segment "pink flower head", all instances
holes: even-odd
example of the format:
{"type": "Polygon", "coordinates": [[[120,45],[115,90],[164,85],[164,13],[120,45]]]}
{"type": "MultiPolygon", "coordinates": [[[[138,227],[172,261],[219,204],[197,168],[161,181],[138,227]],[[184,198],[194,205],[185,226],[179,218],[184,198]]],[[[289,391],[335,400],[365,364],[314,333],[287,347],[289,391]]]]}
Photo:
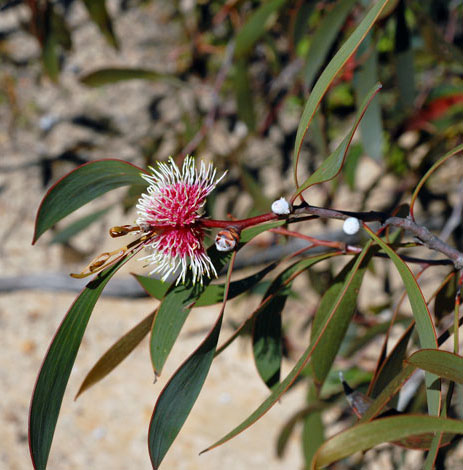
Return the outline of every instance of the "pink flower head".
{"type": "Polygon", "coordinates": [[[152,253],[143,258],[156,267],[149,274],[157,273],[161,274],[163,280],[180,269],[180,274],[177,280],[177,284],[185,281],[189,266],[193,276],[193,283],[198,281],[202,283],[203,276],[218,275],[203,245],[205,230],[198,222],[202,215],[202,208],[206,202],[206,198],[225,174],[216,180],[216,171],[212,164],[206,165],[202,161],[199,171],[195,167],[194,157],[186,156],[181,171],[170,157],[168,163],[158,162],[157,169],[150,167],[151,175],[141,175],[149,184],[146,194],[142,194],[137,204],[138,214],[137,224],[145,232],[156,231],[157,235],[148,242],[147,246],[152,249],[152,253]]]}

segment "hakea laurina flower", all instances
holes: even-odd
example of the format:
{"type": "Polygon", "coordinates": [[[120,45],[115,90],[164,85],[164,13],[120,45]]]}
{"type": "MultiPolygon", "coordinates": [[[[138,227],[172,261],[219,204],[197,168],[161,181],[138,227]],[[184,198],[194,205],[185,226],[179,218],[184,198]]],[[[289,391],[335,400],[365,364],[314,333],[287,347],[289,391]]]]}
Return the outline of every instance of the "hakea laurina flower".
{"type": "Polygon", "coordinates": [[[188,270],[191,269],[193,281],[202,283],[203,276],[217,276],[216,271],[204,247],[205,228],[198,222],[202,215],[202,209],[208,196],[225,174],[216,179],[216,170],[211,163],[206,166],[203,161],[198,171],[195,166],[195,162],[193,157],[187,155],[180,170],[171,157],[167,163],[158,163],[157,168],[150,168],[151,174],[141,176],[150,184],[146,193],[141,195],[137,205],[138,214],[137,223],[143,233],[155,232],[155,236],[148,239],[145,246],[151,249],[151,253],[141,259],[145,260],[154,267],[150,274],[157,273],[165,280],[169,275],[179,271],[178,283],[185,281],[188,270]]]}

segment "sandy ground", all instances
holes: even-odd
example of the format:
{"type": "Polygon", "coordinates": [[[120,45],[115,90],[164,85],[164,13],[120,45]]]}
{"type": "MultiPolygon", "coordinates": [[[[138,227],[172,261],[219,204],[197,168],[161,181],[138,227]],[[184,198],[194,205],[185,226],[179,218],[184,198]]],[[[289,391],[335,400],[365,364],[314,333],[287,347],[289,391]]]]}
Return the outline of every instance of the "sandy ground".
{"type": "MultiPolygon", "coordinates": [[[[115,206],[102,220],[72,242],[73,249],[50,244],[51,234],[44,234],[35,247],[31,245],[36,211],[46,189],[42,183],[41,158],[57,155],[79,142],[89,141],[96,145],[86,153],[92,159],[105,157],[125,159],[141,165],[140,155],[144,137],[168,134],[180,123],[178,100],[191,98],[186,90],[185,96],[165,97],[159,110],[168,122],[154,125],[147,117],[147,102],[168,90],[160,83],[132,82],[96,89],[85,88],[78,81],[79,75],[102,66],[115,65],[145,66],[153,64],[163,71],[169,71],[169,47],[176,42],[176,30],[156,20],[163,17],[156,1],[141,9],[134,9],[118,18],[117,29],[124,43],[119,54],[109,48],[78,5],[73,14],[75,50],[69,56],[57,87],[41,77],[38,60],[23,69],[4,65],[1,72],[3,86],[14,83],[16,102],[0,102],[0,266],[2,277],[77,272],[97,253],[115,248],[119,244],[105,235],[109,226],[132,222],[135,213],[124,214],[117,204],[123,194],[117,191],[105,197],[103,204],[115,206]],[[121,132],[117,135],[102,135],[71,124],[70,119],[78,112],[98,116],[109,111],[113,123],[121,132]],[[47,123],[58,122],[46,132],[47,123]]],[[[103,297],[96,305],[68,385],[50,454],[49,468],[62,470],[150,469],[146,439],[148,424],[157,396],[171,374],[199,343],[213,323],[218,313],[215,307],[194,310],[187,322],[159,380],[154,384],[146,339],[117,370],[74,402],[74,396],[87,372],[112,343],[156,307],[156,302],[149,299],[119,299],[103,297]]],[[[291,391],[257,423],[227,444],[203,455],[197,454],[242,422],[269,394],[257,375],[248,341],[239,340],[215,360],[203,390],[189,418],[161,467],[178,470],[291,469],[303,468],[298,428],[292,437],[283,460],[275,458],[275,441],[282,424],[305,403],[302,386],[291,391]]],[[[27,442],[27,414],[36,376],[52,336],[77,294],[39,289],[0,293],[0,325],[2,329],[2,348],[0,356],[0,469],[23,470],[31,467],[27,442]]],[[[8,39],[9,53],[18,60],[36,58],[39,50],[33,39],[18,31],[8,39]]],[[[232,331],[229,320],[237,321],[245,317],[258,302],[257,296],[244,301],[233,301],[228,305],[222,340],[232,331]]],[[[275,198],[284,193],[285,184],[274,169],[263,175],[269,181],[263,191],[273,191],[275,198]]],[[[8,29],[18,24],[27,12],[20,9],[0,16],[0,28],[8,29]]],[[[363,165],[359,184],[367,187],[381,170],[370,161],[363,165]]],[[[374,451],[367,454],[368,468],[390,469],[390,459],[374,451]]],[[[206,158],[214,153],[219,161],[225,131],[218,126],[206,158]]],[[[340,208],[355,207],[360,198],[342,188],[339,195],[340,208]]],[[[52,182],[74,168],[72,164],[60,161],[52,164],[52,182]]],[[[391,182],[385,181],[374,191],[373,200],[382,201],[390,196],[391,182]]],[[[368,287],[360,293],[367,299],[385,300],[375,296],[374,279],[368,279],[368,287]]],[[[136,262],[124,268],[115,278],[128,281],[130,271],[141,272],[136,262]]],[[[307,314],[307,303],[290,309],[295,319],[307,314]]],[[[405,469],[416,469],[417,454],[408,453],[405,469]]],[[[256,142],[258,159],[272,151],[261,142],[256,142]]],[[[166,138],[158,152],[165,156],[174,150],[166,138]]],[[[372,368],[377,356],[373,349],[364,359],[372,368]]],[[[316,188],[311,194],[311,202],[316,204],[318,192],[316,188]]],[[[292,362],[284,363],[284,376],[292,362]]]]}

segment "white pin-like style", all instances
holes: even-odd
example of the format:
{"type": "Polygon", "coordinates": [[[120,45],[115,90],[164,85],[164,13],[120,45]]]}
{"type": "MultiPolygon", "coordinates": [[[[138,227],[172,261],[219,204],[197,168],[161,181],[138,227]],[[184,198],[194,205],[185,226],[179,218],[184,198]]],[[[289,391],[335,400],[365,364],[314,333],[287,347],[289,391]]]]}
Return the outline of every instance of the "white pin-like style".
{"type": "Polygon", "coordinates": [[[286,215],[290,214],[291,210],[290,205],[286,199],[282,197],[280,199],[276,200],[272,203],[271,208],[272,212],[277,215],[286,215]]]}
{"type": "Polygon", "coordinates": [[[360,227],[360,220],[354,217],[349,217],[344,221],[343,226],[343,230],[345,234],[349,235],[353,235],[357,233],[359,231],[360,227]]]}

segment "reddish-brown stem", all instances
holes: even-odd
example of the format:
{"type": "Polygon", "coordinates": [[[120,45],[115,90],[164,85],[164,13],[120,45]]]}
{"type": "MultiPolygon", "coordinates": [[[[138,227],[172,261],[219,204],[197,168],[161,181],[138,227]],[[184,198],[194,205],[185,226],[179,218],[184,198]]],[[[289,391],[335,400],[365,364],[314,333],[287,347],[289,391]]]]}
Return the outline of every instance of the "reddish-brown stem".
{"type": "Polygon", "coordinates": [[[246,219],[238,220],[227,220],[201,219],[199,223],[204,227],[215,228],[221,228],[234,227],[242,231],[245,228],[256,225],[266,222],[279,219],[279,216],[271,212],[262,215],[246,219]]]}
{"type": "Polygon", "coordinates": [[[346,245],[345,243],[337,241],[332,241],[322,240],[315,238],[296,232],[285,229],[286,228],[278,228],[270,229],[269,231],[282,235],[289,236],[302,239],[311,242],[313,246],[324,246],[336,249],[347,252],[361,253],[361,248],[355,247],[350,245],[346,245]]]}

